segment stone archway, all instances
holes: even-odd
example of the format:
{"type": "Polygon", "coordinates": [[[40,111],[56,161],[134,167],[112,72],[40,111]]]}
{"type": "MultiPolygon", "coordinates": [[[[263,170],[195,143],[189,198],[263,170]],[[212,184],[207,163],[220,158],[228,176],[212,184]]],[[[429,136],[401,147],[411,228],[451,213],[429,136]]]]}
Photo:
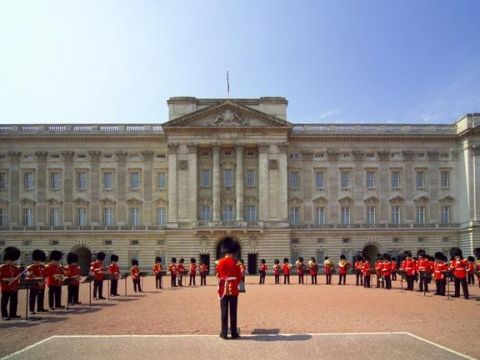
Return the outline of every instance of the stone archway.
{"type": "Polygon", "coordinates": [[[80,246],[73,249],[72,248],[72,252],[76,253],[78,257],[78,265],[80,266],[81,270],[81,275],[84,276],[88,275],[90,270],[90,266],[92,259],[92,254],[89,248],[85,246],[80,246]]]}
{"type": "Polygon", "coordinates": [[[221,256],[221,246],[223,242],[226,238],[230,238],[234,240],[234,241],[237,245],[237,250],[235,254],[234,253],[234,258],[238,260],[241,259],[241,246],[239,241],[233,237],[225,236],[217,243],[216,250],[216,259],[219,259],[221,256]]]}
{"type": "Polygon", "coordinates": [[[374,264],[377,258],[377,254],[381,254],[381,250],[377,244],[369,244],[365,246],[364,247],[362,251],[363,256],[366,256],[370,257],[370,261],[374,264]]]}

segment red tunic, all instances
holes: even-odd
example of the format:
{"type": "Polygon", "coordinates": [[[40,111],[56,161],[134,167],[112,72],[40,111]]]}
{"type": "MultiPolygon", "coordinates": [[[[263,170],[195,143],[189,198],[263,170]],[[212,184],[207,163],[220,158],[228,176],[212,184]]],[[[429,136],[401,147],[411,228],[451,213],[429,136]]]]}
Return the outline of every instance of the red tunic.
{"type": "Polygon", "coordinates": [[[452,261],[450,266],[453,271],[454,276],[459,279],[466,278],[468,264],[466,260],[463,259],[458,261],[456,260],[452,261]]]}
{"type": "Polygon", "coordinates": [[[0,269],[1,292],[14,292],[18,291],[18,288],[20,280],[18,279],[14,281],[13,281],[10,285],[8,279],[6,282],[4,279],[14,278],[20,274],[20,270],[16,265],[10,264],[4,264],[0,266],[0,269]]]}
{"type": "Polygon", "coordinates": [[[327,274],[331,274],[333,269],[334,269],[334,267],[333,263],[327,263],[329,264],[324,264],[324,273],[327,274]]]}
{"type": "Polygon", "coordinates": [[[303,263],[297,263],[296,266],[297,274],[299,275],[303,275],[304,273],[305,268],[303,263]]]}
{"type": "Polygon", "coordinates": [[[369,262],[364,262],[363,265],[362,269],[362,273],[364,276],[368,276],[372,275],[370,273],[371,266],[369,262]]]}
{"type": "Polygon", "coordinates": [[[404,271],[405,271],[407,276],[412,276],[414,275],[416,270],[415,263],[412,259],[407,259],[403,261],[402,261],[400,269],[404,271]]]}
{"type": "Polygon", "coordinates": [[[50,263],[45,266],[45,271],[46,281],[48,286],[62,286],[63,282],[62,278],[64,273],[63,270],[62,265],[50,263]]]}
{"type": "Polygon", "coordinates": [[[245,276],[246,270],[246,266],[244,264],[240,264],[240,266],[239,264],[240,270],[242,277],[245,276]]]}
{"type": "Polygon", "coordinates": [[[429,272],[430,268],[430,264],[429,260],[425,259],[422,258],[417,261],[417,272],[426,271],[424,272],[429,272]]]}
{"type": "Polygon", "coordinates": [[[27,269],[26,278],[29,279],[39,279],[39,282],[35,289],[44,289],[45,287],[45,265],[41,264],[31,264],[27,269]]]}
{"type": "Polygon", "coordinates": [[[473,274],[475,269],[475,266],[473,262],[468,261],[468,266],[467,270],[469,274],[473,274]]]}
{"type": "Polygon", "coordinates": [[[267,268],[268,268],[266,264],[264,264],[260,263],[259,268],[259,272],[265,272],[266,274],[267,268]]]}
{"type": "Polygon", "coordinates": [[[284,275],[290,275],[291,269],[291,265],[287,263],[288,264],[284,264],[282,268],[283,270],[284,275]]]}
{"type": "Polygon", "coordinates": [[[184,273],[185,268],[184,267],[183,263],[179,263],[177,269],[177,271],[179,275],[183,275],[184,273]]]}
{"type": "Polygon", "coordinates": [[[109,266],[109,271],[112,276],[113,279],[119,279],[119,275],[120,271],[118,264],[114,263],[111,263],[109,266]]]}
{"type": "Polygon", "coordinates": [[[388,261],[384,261],[382,265],[381,271],[384,276],[390,276],[392,272],[392,270],[391,263],[388,261]]]}
{"type": "Polygon", "coordinates": [[[434,270],[434,279],[437,280],[443,280],[445,277],[444,272],[448,271],[448,266],[447,264],[442,262],[437,262],[439,263],[435,263],[434,270]]]}
{"type": "Polygon", "coordinates": [[[175,276],[177,273],[177,264],[175,263],[171,263],[169,266],[169,270],[171,274],[175,276]]]}
{"type": "Polygon", "coordinates": [[[397,264],[396,260],[392,260],[391,263],[391,270],[392,272],[396,271],[397,265],[397,264]]]}
{"type": "Polygon", "coordinates": [[[343,275],[347,274],[347,271],[349,266],[348,262],[345,262],[343,266],[340,266],[339,264],[339,274],[343,275]]]}
{"type": "Polygon", "coordinates": [[[200,274],[203,275],[207,275],[208,271],[208,266],[205,264],[200,264],[200,274]]]}
{"type": "Polygon", "coordinates": [[[100,281],[103,280],[104,276],[104,273],[103,262],[99,260],[96,260],[92,262],[90,268],[90,273],[94,276],[94,280],[100,281]]]}
{"type": "Polygon", "coordinates": [[[76,278],[80,276],[80,267],[77,265],[70,264],[72,265],[69,265],[65,266],[64,271],[65,276],[69,278],[73,278],[70,281],[70,285],[78,286],[80,283],[80,278],[76,278]]]}
{"type": "Polygon", "coordinates": [[[239,292],[238,289],[238,285],[241,281],[241,277],[240,269],[236,262],[233,258],[229,257],[225,257],[220,259],[217,267],[218,276],[219,280],[219,291],[220,293],[221,283],[225,281],[226,287],[226,295],[233,296],[238,296],[239,292]],[[233,278],[230,280],[226,279],[233,278]]]}
{"type": "Polygon", "coordinates": [[[280,264],[274,264],[273,267],[274,275],[276,276],[280,275],[281,269],[281,268],[280,264]]]}
{"type": "Polygon", "coordinates": [[[132,279],[133,280],[138,280],[140,277],[140,270],[138,266],[134,266],[132,267],[131,267],[130,271],[132,279]]]}
{"type": "Polygon", "coordinates": [[[189,273],[191,276],[195,276],[196,275],[197,265],[193,263],[191,263],[189,269],[189,273]]]}
{"type": "Polygon", "coordinates": [[[159,275],[162,272],[163,268],[161,263],[155,263],[152,269],[155,276],[159,275]]]}
{"type": "Polygon", "coordinates": [[[310,264],[309,269],[310,275],[317,275],[318,271],[318,264],[314,263],[316,264],[310,264]]]}

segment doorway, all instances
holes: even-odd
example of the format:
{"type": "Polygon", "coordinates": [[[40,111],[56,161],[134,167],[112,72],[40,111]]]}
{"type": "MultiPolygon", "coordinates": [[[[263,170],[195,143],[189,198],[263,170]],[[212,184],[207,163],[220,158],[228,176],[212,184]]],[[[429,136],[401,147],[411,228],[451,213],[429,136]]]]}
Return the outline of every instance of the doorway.
{"type": "Polygon", "coordinates": [[[371,244],[366,246],[365,246],[362,251],[363,256],[369,256],[370,258],[371,263],[375,263],[377,259],[377,254],[381,254],[381,251],[378,246],[374,245],[375,244],[371,244]]]}
{"type": "Polygon", "coordinates": [[[210,272],[210,254],[201,254],[199,255],[200,259],[200,263],[203,263],[207,265],[208,269],[207,273],[209,276],[210,272]]]}
{"type": "Polygon", "coordinates": [[[248,274],[251,275],[256,275],[257,273],[257,265],[258,255],[255,253],[250,253],[252,254],[248,254],[248,274]]]}
{"type": "Polygon", "coordinates": [[[82,276],[86,276],[89,274],[92,257],[91,251],[86,247],[79,247],[76,249],[72,251],[77,254],[78,258],[78,264],[80,267],[82,276]]]}

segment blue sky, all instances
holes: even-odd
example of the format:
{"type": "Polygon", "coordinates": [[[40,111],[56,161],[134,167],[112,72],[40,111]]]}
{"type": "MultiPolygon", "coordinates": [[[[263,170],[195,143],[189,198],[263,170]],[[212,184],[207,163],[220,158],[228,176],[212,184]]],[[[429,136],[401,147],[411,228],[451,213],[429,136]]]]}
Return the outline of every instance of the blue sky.
{"type": "Polygon", "coordinates": [[[285,96],[289,101],[288,119],[293,122],[328,123],[451,123],[465,113],[480,111],[480,1],[471,0],[353,1],[176,1],[96,1],[33,1],[0,0],[0,123],[151,122],[161,123],[168,120],[167,99],[172,96],[226,97],[226,70],[230,71],[231,97],[285,96]]]}

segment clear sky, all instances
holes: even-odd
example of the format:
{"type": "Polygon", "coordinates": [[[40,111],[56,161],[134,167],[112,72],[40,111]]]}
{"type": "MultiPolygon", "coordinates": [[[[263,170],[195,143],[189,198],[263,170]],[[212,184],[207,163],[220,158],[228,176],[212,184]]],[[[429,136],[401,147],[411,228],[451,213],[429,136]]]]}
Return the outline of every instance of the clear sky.
{"type": "Polygon", "coordinates": [[[329,1],[233,0],[172,1],[70,0],[48,1],[0,0],[0,123],[145,122],[161,123],[168,120],[167,98],[174,96],[226,97],[226,70],[230,71],[231,97],[285,96],[289,101],[288,119],[293,122],[330,123],[378,122],[395,123],[450,123],[465,113],[480,112],[480,0],[329,1]]]}

